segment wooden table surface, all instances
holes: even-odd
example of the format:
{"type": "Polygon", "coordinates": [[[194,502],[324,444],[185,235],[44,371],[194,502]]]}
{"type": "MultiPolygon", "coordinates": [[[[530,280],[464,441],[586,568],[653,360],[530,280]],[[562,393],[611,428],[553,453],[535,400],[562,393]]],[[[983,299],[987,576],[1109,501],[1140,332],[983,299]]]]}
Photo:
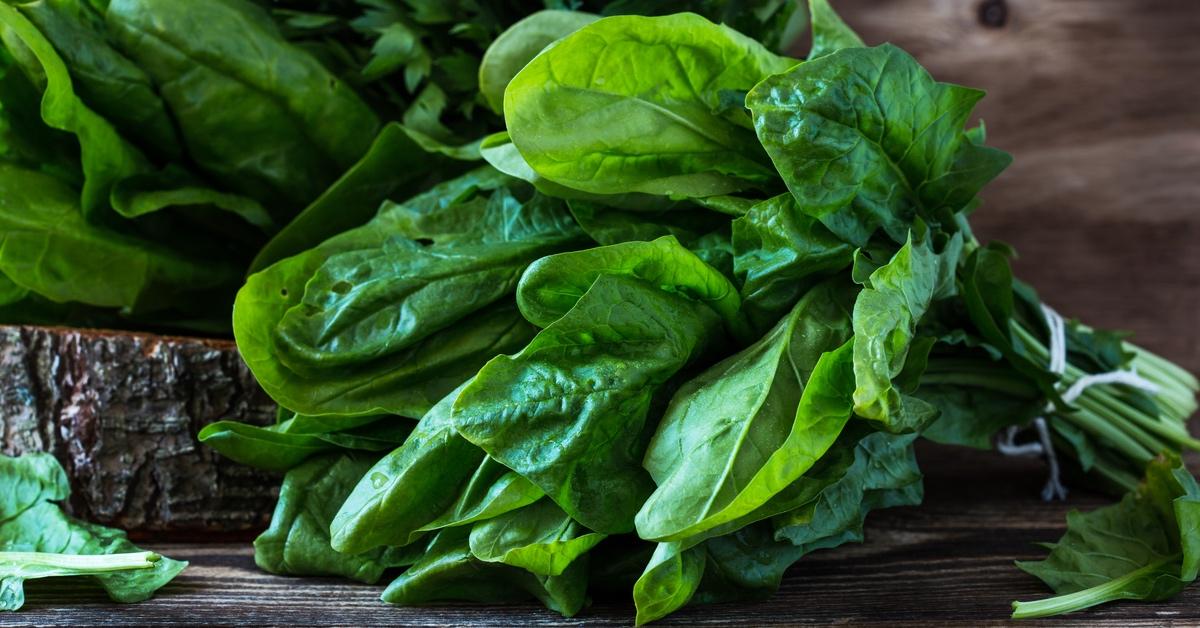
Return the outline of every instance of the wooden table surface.
{"type": "MultiPolygon", "coordinates": [[[[1200,85],[1200,1],[1190,0],[838,0],[835,4],[870,44],[891,41],[915,54],[938,79],[984,88],[989,92],[979,109],[989,128],[989,143],[1014,153],[1016,163],[985,192],[985,204],[973,220],[981,236],[1009,241],[1022,255],[1016,270],[1062,312],[1098,325],[1135,331],[1138,341],[1195,371],[1200,370],[1200,85]]],[[[736,623],[740,624],[841,623],[895,626],[940,623],[976,625],[1004,622],[1012,599],[1032,599],[1046,594],[1042,584],[1014,568],[1011,561],[1041,556],[1032,543],[1057,539],[1068,508],[1090,509],[1108,502],[1102,496],[1075,491],[1067,504],[1045,504],[1036,499],[1043,477],[1040,463],[922,444],[919,456],[927,477],[927,501],[920,507],[879,512],[869,519],[867,544],[811,554],[790,571],[779,594],[763,603],[683,609],[662,624],[736,623]]],[[[0,616],[0,625],[195,623],[498,625],[631,624],[633,611],[626,600],[598,601],[572,621],[533,606],[406,609],[387,607],[376,599],[380,589],[328,580],[276,578],[256,571],[248,542],[150,543],[146,545],[193,564],[152,602],[121,606],[109,604],[97,589],[71,582],[31,582],[25,610],[0,616]]],[[[1200,587],[1193,587],[1172,602],[1152,605],[1121,603],[1050,621],[1055,625],[1200,625],[1200,587]]]]}
{"type": "MultiPolygon", "coordinates": [[[[1103,496],[1075,491],[1068,503],[1042,503],[1038,497],[1045,471],[1038,461],[921,443],[917,452],[926,476],[926,504],[881,511],[868,518],[866,543],[817,552],[803,559],[789,572],[779,593],[765,602],[689,607],[662,621],[660,625],[841,623],[884,626],[950,624],[979,626],[1005,623],[1013,599],[1036,599],[1048,593],[1040,582],[1015,568],[1013,559],[1037,559],[1045,553],[1032,544],[1058,538],[1069,508],[1089,509],[1107,503],[1103,496]]],[[[287,578],[266,575],[255,568],[248,542],[211,544],[145,543],[150,548],[192,564],[151,601],[128,605],[110,604],[102,592],[84,581],[50,580],[29,582],[24,610],[0,616],[0,625],[284,624],[359,625],[632,625],[632,603],[627,599],[597,601],[571,621],[535,605],[496,607],[459,605],[418,608],[389,607],[376,599],[382,588],[335,580],[287,578]]],[[[1150,605],[1131,603],[1111,605],[1075,615],[1021,625],[1073,624],[1091,626],[1200,625],[1200,587],[1192,587],[1171,602],[1150,605]]]]}

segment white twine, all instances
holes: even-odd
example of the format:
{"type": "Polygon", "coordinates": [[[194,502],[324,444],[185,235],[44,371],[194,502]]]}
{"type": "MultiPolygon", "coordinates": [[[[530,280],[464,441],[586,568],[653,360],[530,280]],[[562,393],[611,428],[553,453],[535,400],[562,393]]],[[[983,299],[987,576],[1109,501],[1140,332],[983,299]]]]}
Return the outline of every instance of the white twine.
{"type": "MultiPolygon", "coordinates": [[[[998,438],[996,444],[997,450],[1004,455],[1024,457],[1045,456],[1049,470],[1049,476],[1041,494],[1043,501],[1065,500],[1068,491],[1060,479],[1060,469],[1052,443],[1047,421],[1044,416],[1039,416],[1032,422],[1037,434],[1037,441],[1017,445],[1016,438],[1021,428],[1017,426],[1009,426],[998,438]]],[[[1061,395],[1063,401],[1069,404],[1079,398],[1087,388],[1097,385],[1110,384],[1121,384],[1137,388],[1155,395],[1159,390],[1158,386],[1137,374],[1135,370],[1117,370],[1112,372],[1085,375],[1078,380],[1061,395]]],[[[1043,303],[1041,308],[1049,330],[1049,370],[1056,375],[1064,375],[1067,365],[1067,348],[1065,322],[1061,315],[1043,303]]],[[[1048,402],[1043,413],[1049,413],[1055,410],[1054,402],[1048,402]]]]}

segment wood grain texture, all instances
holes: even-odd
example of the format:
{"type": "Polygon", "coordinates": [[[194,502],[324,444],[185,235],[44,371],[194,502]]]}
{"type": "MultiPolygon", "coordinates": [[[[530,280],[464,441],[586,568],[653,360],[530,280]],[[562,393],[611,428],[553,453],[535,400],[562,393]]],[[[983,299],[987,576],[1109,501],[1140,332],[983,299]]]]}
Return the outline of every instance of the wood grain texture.
{"type": "Polygon", "coordinates": [[[937,79],[985,89],[988,93],[976,111],[987,123],[990,144],[1013,153],[1016,162],[984,191],[985,205],[971,218],[979,237],[1005,240],[1020,252],[1016,273],[1037,287],[1045,300],[1063,313],[1098,326],[1133,331],[1136,341],[1196,371],[1200,371],[1200,85],[1195,79],[1200,63],[1200,1],[1178,0],[835,0],[834,5],[870,45],[889,41],[911,52],[937,79]],[[991,28],[980,21],[985,5],[1003,16],[1003,25],[991,28]]]}
{"type": "Polygon", "coordinates": [[[183,532],[261,528],[269,518],[279,478],[225,460],[196,441],[195,434],[208,422],[233,417],[252,422],[270,422],[274,415],[274,405],[260,389],[240,359],[232,342],[176,338],[141,334],[47,328],[0,326],[0,453],[14,455],[29,451],[47,451],[57,455],[73,485],[70,508],[75,516],[136,532],[160,530],[183,532]]]}
{"type": "MultiPolygon", "coordinates": [[[[944,624],[981,626],[1005,623],[1012,599],[1036,599],[1047,594],[1040,582],[1014,568],[1013,559],[1038,559],[1045,553],[1032,543],[1059,538],[1069,508],[1089,509],[1109,502],[1103,497],[1076,490],[1069,504],[1040,502],[1038,495],[1045,470],[1037,460],[1004,458],[996,454],[921,444],[918,454],[926,474],[927,503],[919,507],[881,511],[868,518],[867,543],[813,553],[789,572],[779,593],[762,603],[687,607],[660,625],[738,624],[755,626],[807,623],[889,626],[944,624]]],[[[130,624],[289,625],[631,625],[633,616],[629,600],[599,600],[571,621],[531,604],[505,607],[456,605],[421,608],[388,607],[377,599],[381,588],[325,579],[294,579],[266,575],[255,568],[249,543],[207,545],[149,544],[150,548],[193,564],[153,600],[135,605],[111,605],[99,590],[80,581],[38,581],[27,584],[27,607],[18,613],[0,617],[4,625],[126,625],[130,624]]],[[[1129,603],[1106,606],[1079,615],[1019,625],[1131,626],[1192,625],[1200,624],[1200,588],[1191,588],[1173,601],[1152,605],[1129,603]]]]}

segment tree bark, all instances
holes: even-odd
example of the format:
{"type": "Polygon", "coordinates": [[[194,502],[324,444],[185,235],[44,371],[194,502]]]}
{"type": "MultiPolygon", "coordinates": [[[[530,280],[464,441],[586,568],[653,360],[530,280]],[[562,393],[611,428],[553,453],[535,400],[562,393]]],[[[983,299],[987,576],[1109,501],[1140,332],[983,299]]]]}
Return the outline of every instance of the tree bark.
{"type": "Polygon", "coordinates": [[[40,450],[54,454],[65,468],[73,486],[69,507],[74,516],[132,531],[164,531],[187,532],[248,530],[263,527],[270,517],[279,482],[277,476],[244,467],[223,458],[195,440],[201,427],[216,420],[231,419],[266,424],[273,420],[274,406],[241,360],[232,342],[94,330],[0,325],[0,452],[11,455],[40,450]]]}

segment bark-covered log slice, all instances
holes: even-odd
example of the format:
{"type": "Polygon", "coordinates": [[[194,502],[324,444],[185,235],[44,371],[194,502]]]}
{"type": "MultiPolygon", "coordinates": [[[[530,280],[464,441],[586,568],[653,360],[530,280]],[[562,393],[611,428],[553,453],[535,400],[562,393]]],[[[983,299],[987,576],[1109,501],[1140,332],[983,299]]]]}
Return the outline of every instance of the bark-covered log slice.
{"type": "Polygon", "coordinates": [[[183,532],[247,530],[264,526],[272,510],[277,478],[227,461],[196,441],[196,433],[207,423],[227,418],[267,424],[273,418],[274,404],[259,388],[231,342],[93,330],[0,325],[0,451],[11,456],[30,451],[50,451],[61,461],[71,479],[73,493],[70,507],[77,517],[130,530],[166,530],[183,532]]]}

